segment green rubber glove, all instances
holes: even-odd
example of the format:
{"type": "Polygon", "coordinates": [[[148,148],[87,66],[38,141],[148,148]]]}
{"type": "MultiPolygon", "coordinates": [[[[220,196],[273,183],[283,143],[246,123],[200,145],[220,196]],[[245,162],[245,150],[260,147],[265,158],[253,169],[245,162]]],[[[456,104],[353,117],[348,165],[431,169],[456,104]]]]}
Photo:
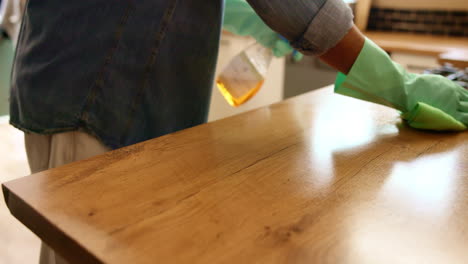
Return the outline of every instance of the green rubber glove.
{"type": "Polygon", "coordinates": [[[271,49],[276,57],[282,57],[292,53],[294,53],[293,56],[296,61],[302,59],[303,55],[298,52],[294,52],[294,50],[289,44],[290,43],[275,32],[266,25],[245,0],[226,0],[225,5],[225,10],[223,26],[224,29],[234,34],[244,36],[251,36],[259,43],[264,46],[271,49]]]}
{"type": "Polygon", "coordinates": [[[348,75],[339,73],[335,84],[335,92],[341,94],[384,105],[400,110],[402,114],[402,118],[407,121],[409,125],[415,128],[442,131],[461,131],[467,129],[468,121],[468,91],[462,87],[442,76],[436,75],[425,75],[409,73],[400,65],[392,61],[388,54],[367,38],[364,46],[348,75]]]}

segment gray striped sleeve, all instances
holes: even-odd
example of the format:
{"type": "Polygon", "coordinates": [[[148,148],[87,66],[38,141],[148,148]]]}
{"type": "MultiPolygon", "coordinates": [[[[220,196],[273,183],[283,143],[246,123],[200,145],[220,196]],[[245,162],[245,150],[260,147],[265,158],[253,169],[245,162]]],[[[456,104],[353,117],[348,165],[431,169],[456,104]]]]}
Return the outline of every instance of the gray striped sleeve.
{"type": "Polygon", "coordinates": [[[310,23],[319,12],[327,0],[247,0],[256,12],[268,26],[289,40],[293,40],[298,38],[303,35],[306,31],[310,23]]]}
{"type": "Polygon", "coordinates": [[[306,55],[321,55],[333,47],[346,35],[353,25],[353,15],[349,6],[341,0],[327,0],[323,6],[311,22],[303,35],[299,39],[291,41],[291,45],[306,55]]]}
{"type": "Polygon", "coordinates": [[[264,21],[267,25],[290,41],[292,46],[301,52],[307,55],[321,55],[334,46],[343,38],[353,25],[353,17],[352,12],[348,5],[342,0],[247,0],[257,13],[264,21]]]}

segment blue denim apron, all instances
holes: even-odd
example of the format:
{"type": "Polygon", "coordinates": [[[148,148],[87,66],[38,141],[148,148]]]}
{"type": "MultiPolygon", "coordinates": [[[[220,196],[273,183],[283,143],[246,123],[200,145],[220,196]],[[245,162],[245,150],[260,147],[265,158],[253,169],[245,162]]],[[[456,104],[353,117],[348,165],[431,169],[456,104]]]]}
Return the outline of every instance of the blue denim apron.
{"type": "Polygon", "coordinates": [[[96,136],[110,147],[117,148],[136,143],[206,122],[214,71],[217,57],[223,10],[223,0],[87,0],[72,1],[51,0],[30,0],[25,11],[12,73],[12,86],[10,100],[10,123],[24,131],[46,134],[82,129],[96,136]]]}

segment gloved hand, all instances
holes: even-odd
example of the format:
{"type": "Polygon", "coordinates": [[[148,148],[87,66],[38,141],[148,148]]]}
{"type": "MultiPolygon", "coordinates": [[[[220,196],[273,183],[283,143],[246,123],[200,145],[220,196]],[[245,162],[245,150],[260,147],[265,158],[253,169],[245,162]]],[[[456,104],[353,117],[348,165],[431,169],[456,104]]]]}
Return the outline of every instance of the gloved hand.
{"type": "Polygon", "coordinates": [[[297,52],[290,46],[288,41],[280,36],[266,25],[245,0],[226,0],[225,5],[225,10],[223,26],[224,29],[234,34],[244,36],[250,36],[256,39],[257,42],[266,47],[271,49],[276,57],[281,57],[294,52],[294,58],[296,61],[301,60],[303,56],[301,53],[297,52]]]}
{"type": "Polygon", "coordinates": [[[442,76],[434,75],[425,75],[409,73],[400,65],[392,61],[388,54],[367,38],[364,46],[348,75],[339,73],[335,84],[335,92],[341,94],[376,103],[384,105],[400,110],[402,114],[402,118],[406,120],[410,126],[420,129],[461,131],[467,129],[468,123],[468,91],[457,84],[442,76]]]}

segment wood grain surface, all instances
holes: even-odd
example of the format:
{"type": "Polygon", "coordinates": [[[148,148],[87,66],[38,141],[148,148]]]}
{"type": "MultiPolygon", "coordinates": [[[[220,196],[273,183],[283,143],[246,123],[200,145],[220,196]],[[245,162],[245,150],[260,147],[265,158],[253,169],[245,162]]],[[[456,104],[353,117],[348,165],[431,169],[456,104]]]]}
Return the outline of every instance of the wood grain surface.
{"type": "Polygon", "coordinates": [[[432,56],[438,59],[441,64],[446,62],[451,63],[460,68],[468,67],[468,38],[464,37],[430,36],[432,35],[421,35],[405,33],[385,32],[379,32],[367,31],[364,34],[388,52],[400,52],[432,56]]]}
{"type": "Polygon", "coordinates": [[[399,114],[394,110],[333,94],[331,87],[300,96],[275,105],[182,131],[92,158],[9,182],[3,185],[6,202],[12,214],[72,263],[354,263],[358,264],[375,263],[466,263],[468,257],[468,133],[431,133],[410,129],[399,123],[399,114]]]}

